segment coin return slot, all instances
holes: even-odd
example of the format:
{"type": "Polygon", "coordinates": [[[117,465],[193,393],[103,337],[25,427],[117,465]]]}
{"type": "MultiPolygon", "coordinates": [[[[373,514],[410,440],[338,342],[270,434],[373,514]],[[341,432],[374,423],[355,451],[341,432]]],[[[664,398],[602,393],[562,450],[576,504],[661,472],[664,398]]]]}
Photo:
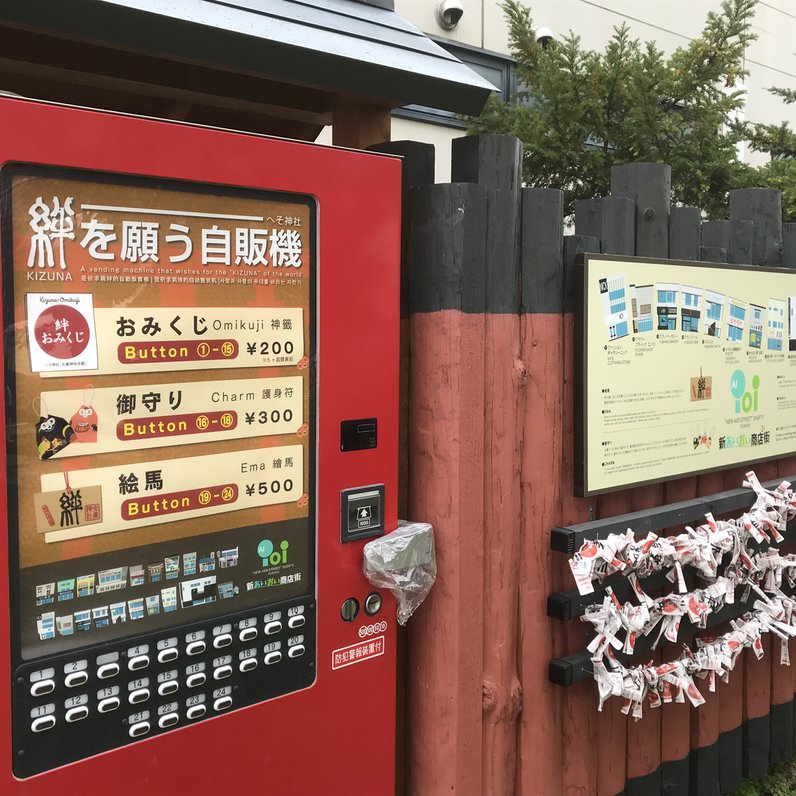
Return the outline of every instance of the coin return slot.
{"type": "Polygon", "coordinates": [[[380,594],[376,592],[372,592],[367,597],[364,604],[365,613],[372,616],[378,613],[382,606],[382,598],[380,594]]]}

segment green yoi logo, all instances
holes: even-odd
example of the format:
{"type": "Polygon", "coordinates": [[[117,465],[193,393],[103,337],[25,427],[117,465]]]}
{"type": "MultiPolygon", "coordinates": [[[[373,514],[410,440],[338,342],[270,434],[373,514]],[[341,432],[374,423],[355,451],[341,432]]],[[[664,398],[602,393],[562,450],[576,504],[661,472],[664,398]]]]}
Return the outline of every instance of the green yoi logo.
{"type": "Polygon", "coordinates": [[[258,543],[257,552],[261,559],[263,567],[269,566],[275,566],[288,563],[288,553],[289,543],[286,539],[279,543],[279,550],[276,550],[272,541],[265,539],[258,543]]]}
{"type": "Polygon", "coordinates": [[[750,384],[750,390],[747,390],[747,381],[746,376],[743,370],[737,368],[732,375],[730,383],[731,394],[735,399],[735,414],[743,413],[747,414],[758,410],[758,396],[761,378],[757,375],[752,376],[750,384]]]}

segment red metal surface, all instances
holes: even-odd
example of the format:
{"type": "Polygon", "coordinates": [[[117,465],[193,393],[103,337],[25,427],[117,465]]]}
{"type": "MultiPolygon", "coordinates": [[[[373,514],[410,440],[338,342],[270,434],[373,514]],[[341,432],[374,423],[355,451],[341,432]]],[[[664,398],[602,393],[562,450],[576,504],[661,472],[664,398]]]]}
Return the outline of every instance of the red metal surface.
{"type": "MultiPolygon", "coordinates": [[[[312,688],[122,748],[20,782],[12,777],[9,697],[9,617],[0,610],[0,678],[5,695],[0,701],[0,792],[5,796],[111,791],[117,794],[279,793],[310,796],[358,793],[379,796],[393,793],[395,728],[395,623],[392,600],[388,600],[379,618],[388,621],[384,656],[332,671],[332,650],[358,643],[358,628],[367,622],[343,623],[338,610],[349,595],[361,600],[371,590],[360,570],[362,542],[339,544],[339,491],[344,488],[384,481],[386,529],[396,525],[398,346],[398,281],[400,234],[400,164],[399,160],[247,135],[9,99],[1,99],[0,162],[22,161],[313,194],[319,201],[318,546],[318,644],[317,681],[312,688]],[[379,417],[379,444],[376,450],[339,453],[340,419],[372,416],[379,417]]],[[[7,546],[0,543],[0,601],[8,602],[7,546]]],[[[6,516],[6,489],[0,490],[0,515],[6,516]]],[[[0,456],[0,479],[5,482],[5,458],[0,456]]]]}

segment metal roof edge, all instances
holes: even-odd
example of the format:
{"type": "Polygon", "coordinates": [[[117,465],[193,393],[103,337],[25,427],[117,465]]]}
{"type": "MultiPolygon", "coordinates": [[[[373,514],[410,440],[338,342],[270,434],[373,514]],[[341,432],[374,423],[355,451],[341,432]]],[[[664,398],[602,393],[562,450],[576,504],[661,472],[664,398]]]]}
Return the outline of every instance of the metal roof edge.
{"type": "MultiPolygon", "coordinates": [[[[0,22],[50,35],[98,44],[141,54],[191,63],[314,87],[332,93],[358,95],[396,107],[407,104],[422,104],[457,113],[478,114],[495,87],[422,33],[425,51],[410,50],[385,41],[367,40],[367,45],[360,47],[362,58],[356,58],[356,45],[363,40],[349,37],[352,54],[348,56],[312,48],[312,36],[307,37],[307,47],[264,37],[260,29],[257,35],[212,24],[186,20],[169,14],[166,0],[139,0],[139,5],[163,6],[163,12],[155,12],[114,0],[25,0],[21,2],[1,1],[0,22]]],[[[393,12],[370,6],[369,11],[397,17],[393,12]]],[[[214,4],[206,3],[196,8],[207,12],[214,4]]],[[[288,10],[291,0],[272,0],[285,5],[288,10]]],[[[403,29],[414,28],[399,17],[403,29]]],[[[329,4],[327,0],[323,9],[328,17],[329,4]]],[[[350,35],[340,30],[341,38],[350,35]]]]}

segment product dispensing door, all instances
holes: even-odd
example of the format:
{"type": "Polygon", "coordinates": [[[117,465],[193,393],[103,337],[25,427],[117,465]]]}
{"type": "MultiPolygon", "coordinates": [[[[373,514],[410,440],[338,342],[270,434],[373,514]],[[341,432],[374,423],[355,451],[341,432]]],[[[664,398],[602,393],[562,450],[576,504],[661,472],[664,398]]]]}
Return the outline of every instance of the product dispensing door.
{"type": "Polygon", "coordinates": [[[0,592],[11,608],[0,613],[0,668],[7,695],[0,702],[0,791],[4,794],[344,794],[389,795],[394,787],[395,614],[392,599],[369,586],[360,569],[364,542],[396,527],[400,163],[392,158],[14,99],[0,99],[0,175],[4,336],[6,543],[0,544],[0,592]]]}

